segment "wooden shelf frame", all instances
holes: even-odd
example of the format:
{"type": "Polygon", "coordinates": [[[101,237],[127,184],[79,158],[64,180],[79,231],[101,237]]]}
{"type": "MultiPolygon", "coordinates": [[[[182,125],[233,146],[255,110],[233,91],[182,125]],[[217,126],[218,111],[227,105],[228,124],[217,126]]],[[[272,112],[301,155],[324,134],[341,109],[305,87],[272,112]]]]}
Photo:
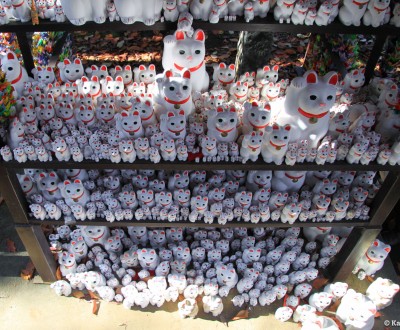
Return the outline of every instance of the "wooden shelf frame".
{"type": "MultiPolygon", "coordinates": [[[[333,280],[344,279],[349,275],[360,255],[365,252],[371,241],[376,238],[385,219],[400,199],[398,192],[400,188],[400,173],[397,166],[395,171],[390,171],[371,206],[371,217],[369,221],[354,220],[333,222],[296,222],[292,225],[269,221],[256,224],[240,221],[232,221],[223,226],[217,223],[205,224],[201,221],[193,223],[188,221],[180,221],[174,222],[150,220],[142,221],[131,220],[108,222],[104,219],[77,221],[76,225],[118,227],[136,226],[159,227],[246,227],[250,228],[261,227],[287,228],[292,227],[310,227],[314,226],[325,227],[338,227],[342,226],[354,228],[345,245],[325,272],[325,276],[333,280]]],[[[41,221],[30,217],[28,205],[16,176],[21,167],[14,167],[7,163],[1,163],[0,168],[0,188],[14,220],[19,233],[24,236],[23,241],[29,254],[35,256],[35,260],[40,266],[38,270],[43,279],[47,282],[56,281],[56,267],[48,248],[48,244],[44,235],[40,230],[41,225],[61,225],[63,220],[47,220],[41,221]]],[[[90,163],[90,168],[118,168],[117,164],[106,164],[98,163],[90,163]],[[103,164],[105,167],[99,167],[99,164],[103,164]]],[[[52,168],[44,163],[33,162],[38,166],[34,168],[52,168]]],[[[336,170],[350,170],[350,166],[338,165],[336,170]]],[[[141,163],[141,169],[152,168],[141,163]]],[[[367,170],[367,167],[359,166],[357,170],[367,170]]],[[[282,170],[281,166],[274,166],[275,170],[282,170]]],[[[209,163],[210,167],[217,164],[209,163]]],[[[68,168],[67,165],[61,168],[68,168]]],[[[172,168],[177,168],[172,164],[172,168]]]]}
{"type": "MultiPolygon", "coordinates": [[[[371,26],[346,26],[340,23],[338,19],[326,26],[310,25],[312,26],[281,23],[275,21],[271,13],[265,18],[256,18],[252,21],[248,23],[242,18],[239,17],[236,21],[227,21],[221,20],[217,24],[212,24],[206,21],[194,20],[193,25],[194,29],[213,30],[236,31],[267,32],[309,33],[358,34],[365,34],[385,36],[392,35],[399,35],[399,29],[392,25],[386,24],[375,28],[371,26]]],[[[154,25],[148,26],[140,22],[128,25],[118,21],[111,22],[107,21],[101,24],[93,22],[88,22],[81,26],[74,25],[69,22],[59,23],[46,20],[40,20],[40,25],[34,25],[30,22],[25,23],[15,22],[0,26],[0,32],[30,32],[53,31],[125,31],[172,30],[176,29],[176,22],[156,22],[154,25]]]]}
{"type": "MultiPolygon", "coordinates": [[[[336,34],[359,34],[376,35],[375,43],[367,64],[365,74],[367,84],[373,76],[374,69],[378,61],[384,46],[387,37],[392,35],[396,36],[400,35],[399,29],[392,25],[388,24],[376,28],[369,26],[345,26],[336,19],[336,21],[326,26],[310,25],[296,25],[276,22],[270,13],[265,19],[257,18],[248,23],[242,18],[238,18],[235,22],[221,20],[218,24],[214,24],[204,21],[194,20],[193,25],[194,29],[233,31],[268,32],[275,33],[279,32],[294,33],[312,33],[323,34],[327,33],[336,34]]],[[[136,31],[159,30],[167,31],[176,29],[176,23],[172,22],[156,22],[154,25],[148,26],[140,22],[128,25],[116,21],[112,22],[107,21],[101,25],[94,22],[89,22],[79,27],[68,22],[60,23],[54,22],[47,20],[40,20],[40,25],[34,25],[30,22],[25,23],[17,22],[13,22],[6,25],[0,26],[0,32],[12,32],[16,34],[27,71],[29,75],[34,66],[33,58],[31,53],[27,33],[31,32],[50,31],[64,31],[68,32],[79,31],[136,31]]]]}
{"type": "MultiPolygon", "coordinates": [[[[369,221],[356,221],[350,220],[331,222],[333,223],[325,222],[296,222],[292,224],[287,223],[275,222],[270,220],[266,222],[260,222],[256,224],[250,222],[238,221],[234,220],[223,225],[217,223],[207,224],[202,221],[191,222],[189,221],[177,221],[173,222],[152,220],[128,220],[109,222],[101,218],[92,220],[78,221],[72,225],[98,226],[115,227],[140,226],[151,227],[180,227],[184,228],[189,227],[213,227],[222,228],[245,227],[249,228],[262,227],[279,228],[302,227],[316,227],[314,226],[323,227],[363,227],[368,226],[369,221]]],[[[43,220],[43,221],[32,218],[30,218],[29,223],[33,225],[59,225],[64,224],[64,220],[43,220]]]]}
{"type": "MultiPolygon", "coordinates": [[[[391,171],[372,204],[370,221],[344,221],[329,223],[314,222],[296,223],[292,225],[269,221],[265,223],[256,224],[232,221],[222,227],[242,226],[251,227],[269,227],[344,226],[353,226],[354,228],[340,252],[334,259],[324,274],[332,280],[345,280],[358,260],[377,236],[383,223],[390,212],[400,199],[400,166],[372,164],[368,165],[348,164],[344,162],[322,165],[307,163],[292,166],[267,164],[261,161],[246,164],[227,162],[210,163],[164,162],[157,164],[139,160],[132,164],[126,163],[115,164],[105,161],[99,162],[85,161],[80,163],[72,162],[27,162],[22,164],[15,162],[0,162],[0,189],[13,217],[17,231],[43,280],[48,283],[56,280],[56,264],[45,237],[41,229],[42,224],[60,225],[63,221],[39,221],[29,217],[28,205],[16,176],[18,170],[24,168],[63,169],[61,168],[108,169],[207,170],[223,169],[228,170],[238,169],[243,170],[321,170],[391,171]]],[[[270,13],[266,19],[258,18],[248,24],[242,19],[232,22],[221,21],[216,24],[200,21],[194,21],[193,25],[195,29],[234,31],[302,33],[337,34],[367,34],[376,36],[375,42],[366,67],[366,84],[373,76],[374,70],[388,36],[400,36],[400,29],[390,25],[385,25],[377,28],[362,26],[345,26],[337,21],[327,26],[282,24],[276,22],[270,13]]],[[[16,22],[0,26],[0,32],[12,32],[16,34],[28,74],[34,67],[33,59],[27,34],[31,32],[50,31],[119,31],[176,30],[176,23],[158,22],[150,27],[140,23],[126,25],[120,22],[107,22],[100,24],[89,22],[82,26],[76,26],[69,23],[58,23],[41,20],[39,25],[16,22]]],[[[202,222],[188,222],[123,221],[110,223],[101,218],[93,221],[77,222],[77,225],[92,225],[119,226],[123,227],[136,225],[154,227],[178,226],[182,227],[205,226],[202,222]]],[[[218,223],[211,226],[221,227],[218,223]]]]}
{"type": "Polygon", "coordinates": [[[103,160],[99,162],[89,160],[85,160],[81,162],[67,161],[60,162],[56,160],[47,162],[33,161],[28,161],[24,163],[20,163],[14,160],[0,163],[4,167],[8,169],[39,168],[66,169],[72,168],[91,169],[109,169],[109,168],[122,170],[123,169],[133,169],[138,170],[143,169],[166,170],[204,170],[208,171],[215,170],[263,170],[306,171],[317,171],[321,170],[336,171],[383,171],[400,172],[400,165],[381,165],[374,162],[368,165],[356,164],[350,164],[344,161],[338,161],[331,164],[319,165],[315,163],[298,163],[292,166],[284,164],[280,165],[276,165],[272,163],[266,163],[260,159],[255,162],[245,162],[247,163],[225,161],[215,162],[205,162],[201,161],[198,163],[194,162],[170,161],[163,161],[156,163],[146,160],[141,160],[137,159],[132,163],[123,162],[117,163],[113,163],[107,160],[103,160]]]}

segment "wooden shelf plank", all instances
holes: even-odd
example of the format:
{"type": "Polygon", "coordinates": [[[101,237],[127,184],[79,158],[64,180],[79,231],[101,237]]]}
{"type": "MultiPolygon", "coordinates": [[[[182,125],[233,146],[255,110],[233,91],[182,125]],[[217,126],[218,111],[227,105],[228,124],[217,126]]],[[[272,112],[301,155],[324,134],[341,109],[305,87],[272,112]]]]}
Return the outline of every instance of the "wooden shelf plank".
{"type": "MultiPolygon", "coordinates": [[[[195,20],[193,23],[193,28],[200,28],[204,30],[246,31],[277,32],[300,33],[326,33],[361,34],[367,34],[387,36],[390,35],[399,35],[399,29],[392,25],[387,24],[376,28],[369,26],[346,26],[340,23],[338,20],[326,26],[319,26],[315,25],[309,26],[305,25],[281,24],[275,21],[271,14],[264,19],[258,18],[247,24],[242,17],[234,22],[225,21],[221,20],[218,24],[212,24],[208,22],[195,20]]],[[[168,22],[156,22],[154,25],[148,26],[140,22],[129,25],[124,24],[121,22],[107,22],[100,24],[89,22],[81,26],[74,25],[68,22],[62,23],[58,23],[47,20],[40,20],[40,25],[33,25],[30,23],[13,22],[9,24],[0,26],[0,32],[29,32],[52,31],[134,31],[157,30],[172,30],[176,29],[176,23],[168,22]]]]}
{"type": "Polygon", "coordinates": [[[24,168],[41,168],[64,169],[72,168],[83,169],[143,169],[166,170],[205,170],[209,171],[214,170],[281,170],[304,171],[316,171],[320,170],[335,171],[389,171],[400,172],[400,166],[384,165],[380,165],[376,163],[372,163],[368,165],[354,164],[349,164],[344,161],[339,161],[332,164],[319,165],[315,163],[301,163],[290,166],[285,164],[279,165],[264,162],[260,160],[243,164],[240,162],[228,162],[224,161],[216,162],[186,162],[176,161],[172,162],[166,161],[162,161],[156,164],[149,161],[137,159],[134,163],[114,163],[104,160],[98,162],[87,160],[80,162],[69,161],[65,162],[61,162],[54,160],[49,162],[29,161],[24,163],[20,163],[14,160],[7,162],[0,162],[2,166],[13,169],[24,168]]]}
{"type": "MultiPolygon", "coordinates": [[[[151,220],[146,220],[140,221],[134,220],[126,221],[128,220],[109,222],[104,219],[99,218],[94,220],[77,221],[74,225],[95,226],[120,227],[135,226],[158,227],[219,227],[223,228],[230,227],[246,227],[250,228],[259,227],[274,227],[278,228],[301,227],[340,227],[345,226],[364,227],[368,227],[368,221],[336,221],[331,223],[327,222],[296,222],[293,224],[269,221],[267,222],[260,222],[256,224],[248,222],[238,221],[233,221],[222,225],[215,222],[212,224],[206,224],[202,221],[198,221],[193,223],[189,221],[178,221],[174,222],[151,220]]],[[[33,218],[28,222],[33,225],[63,225],[64,223],[63,219],[57,220],[46,220],[42,221],[33,218]]]]}

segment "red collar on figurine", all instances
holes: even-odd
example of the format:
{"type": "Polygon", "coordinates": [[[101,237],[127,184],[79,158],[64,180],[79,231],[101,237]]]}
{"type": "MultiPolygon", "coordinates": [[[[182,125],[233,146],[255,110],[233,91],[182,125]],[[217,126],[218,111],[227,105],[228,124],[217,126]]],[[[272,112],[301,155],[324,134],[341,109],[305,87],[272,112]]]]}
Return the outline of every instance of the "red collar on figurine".
{"type": "Polygon", "coordinates": [[[165,9],[171,11],[175,10],[177,7],[176,5],[175,7],[171,8],[166,7],[165,9]]]}
{"type": "Polygon", "coordinates": [[[77,197],[71,199],[75,202],[79,202],[78,201],[84,194],[84,189],[81,194],[82,195],[80,195],[77,197]]]}
{"type": "MultiPolygon", "coordinates": [[[[195,72],[196,71],[203,66],[204,62],[203,60],[200,64],[194,67],[187,69],[191,72],[195,72]]],[[[174,63],[175,68],[179,70],[180,71],[181,71],[186,68],[178,65],[179,64],[174,63]]]]}
{"type": "Polygon", "coordinates": [[[64,265],[64,267],[68,269],[74,267],[75,265],[75,260],[74,263],[70,266],[64,265]]]}
{"type": "Polygon", "coordinates": [[[224,3],[218,4],[214,1],[216,0],[212,1],[214,2],[214,5],[219,6],[219,7],[224,5],[225,3],[226,5],[226,1],[222,2],[224,3]]]}
{"type": "Polygon", "coordinates": [[[284,2],[283,4],[288,8],[292,7],[293,5],[294,7],[294,3],[290,4],[284,2]]]}
{"type": "Polygon", "coordinates": [[[139,131],[142,127],[143,126],[139,126],[136,130],[130,130],[124,129],[124,131],[125,131],[131,134],[131,133],[135,133],[139,131]]]}
{"type": "Polygon", "coordinates": [[[70,177],[70,179],[73,179],[77,177],[77,175],[78,177],[81,172],[81,170],[79,170],[79,172],[75,175],[70,177]]]}
{"type": "Polygon", "coordinates": [[[99,91],[95,94],[91,95],[92,98],[98,97],[101,93],[101,89],[99,89],[99,91]]]}
{"type": "Polygon", "coordinates": [[[152,119],[152,117],[154,114],[154,108],[151,113],[148,117],[142,118],[142,122],[145,121],[149,120],[151,117],[152,119]]]}
{"type": "Polygon", "coordinates": [[[32,185],[28,191],[24,192],[26,194],[30,193],[33,189],[34,187],[33,183],[32,185]]]}
{"type": "Polygon", "coordinates": [[[101,235],[95,238],[91,238],[95,241],[97,241],[104,236],[105,232],[105,230],[101,235]]]}
{"type": "Polygon", "coordinates": [[[87,125],[89,123],[93,121],[95,117],[94,116],[89,120],[82,120],[83,123],[87,125]]]}
{"type": "Polygon", "coordinates": [[[74,117],[74,113],[71,113],[73,114],[69,117],[68,118],[62,117],[61,118],[65,121],[72,119],[74,117]]]}
{"type": "Polygon", "coordinates": [[[270,140],[270,144],[275,148],[278,150],[279,150],[284,147],[286,146],[286,144],[280,145],[275,144],[271,141],[270,140]]]}
{"type": "Polygon", "coordinates": [[[254,152],[255,152],[261,147],[259,146],[255,147],[247,146],[254,152]]]}
{"type": "MultiPolygon", "coordinates": [[[[124,151],[125,154],[129,154],[133,152],[133,149],[129,151],[124,151]]],[[[128,203],[127,202],[127,204],[128,204],[128,203]]]]}
{"type": "Polygon", "coordinates": [[[16,4],[11,5],[15,8],[21,7],[25,2],[25,1],[20,2],[22,3],[15,5],[16,4]]]}
{"type": "Polygon", "coordinates": [[[286,173],[285,172],[285,176],[293,180],[297,180],[301,179],[304,175],[296,176],[292,176],[286,173]]]}
{"type": "Polygon", "coordinates": [[[322,118],[328,114],[328,110],[327,112],[324,112],[320,114],[315,114],[309,113],[305,111],[299,107],[298,110],[299,113],[304,116],[308,118],[318,118],[318,119],[322,118]]]}
{"type": "Polygon", "coordinates": [[[360,2],[353,0],[353,3],[358,6],[362,6],[366,5],[369,1],[365,2],[360,2]]]}
{"type": "Polygon", "coordinates": [[[188,18],[186,17],[181,17],[183,18],[179,19],[178,23],[179,22],[187,21],[190,22],[188,18]]]}
{"type": "Polygon", "coordinates": [[[108,122],[112,121],[113,119],[114,121],[114,115],[112,118],[108,119],[103,119],[103,121],[108,122]]]}
{"type": "Polygon", "coordinates": [[[379,14],[385,11],[387,11],[385,10],[389,7],[386,7],[382,9],[378,8],[374,6],[374,8],[378,13],[379,14]]]}
{"type": "Polygon", "coordinates": [[[278,96],[279,95],[275,96],[271,96],[267,95],[267,98],[269,98],[269,100],[273,100],[277,98],[278,96]]]}
{"type": "Polygon", "coordinates": [[[228,133],[232,131],[235,127],[232,128],[227,130],[223,130],[217,127],[216,126],[216,130],[220,132],[221,133],[228,133]]]}
{"type": "Polygon", "coordinates": [[[178,105],[185,104],[190,98],[190,96],[187,97],[187,98],[181,101],[176,101],[172,100],[167,97],[164,97],[165,101],[166,101],[171,104],[178,105]]]}
{"type": "Polygon", "coordinates": [[[185,129],[183,128],[179,130],[172,130],[168,128],[168,132],[169,131],[173,133],[177,133],[176,134],[180,133],[185,129]]]}
{"type": "Polygon", "coordinates": [[[247,96],[247,94],[240,95],[235,93],[234,96],[238,99],[239,99],[243,98],[247,96]]]}
{"type": "Polygon", "coordinates": [[[17,78],[12,81],[11,82],[12,85],[15,84],[21,80],[22,76],[22,70],[20,67],[20,72],[17,78]]]}
{"type": "Polygon", "coordinates": [[[131,109],[131,106],[118,106],[122,109],[128,111],[131,109]]]}
{"type": "Polygon", "coordinates": [[[267,126],[269,125],[267,124],[260,126],[254,125],[254,124],[250,122],[251,126],[254,128],[258,129],[262,129],[266,127],[267,126]]]}
{"type": "Polygon", "coordinates": [[[234,79],[231,80],[226,82],[221,80],[221,79],[218,78],[219,82],[224,85],[226,85],[230,84],[234,82],[234,79]]]}
{"type": "Polygon", "coordinates": [[[365,255],[368,261],[368,263],[380,263],[380,261],[376,261],[371,258],[368,256],[368,252],[366,252],[365,255]]]}
{"type": "Polygon", "coordinates": [[[388,100],[385,100],[385,103],[390,106],[395,107],[397,104],[390,103],[388,100]]]}

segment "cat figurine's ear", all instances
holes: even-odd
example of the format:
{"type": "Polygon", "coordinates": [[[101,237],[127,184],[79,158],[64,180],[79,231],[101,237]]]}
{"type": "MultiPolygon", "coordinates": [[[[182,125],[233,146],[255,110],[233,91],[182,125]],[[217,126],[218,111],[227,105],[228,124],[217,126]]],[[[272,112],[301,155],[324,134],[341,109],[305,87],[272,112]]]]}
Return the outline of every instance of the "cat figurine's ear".
{"type": "Polygon", "coordinates": [[[324,77],[324,82],[325,80],[328,84],[336,86],[339,80],[338,76],[336,72],[328,72],[324,77]]]}
{"type": "Polygon", "coordinates": [[[315,71],[309,71],[304,75],[306,76],[304,76],[307,82],[307,83],[311,84],[315,84],[318,83],[318,76],[315,71]]]}
{"type": "Polygon", "coordinates": [[[198,41],[204,42],[205,40],[205,34],[203,30],[196,30],[194,35],[194,39],[198,41]]]}

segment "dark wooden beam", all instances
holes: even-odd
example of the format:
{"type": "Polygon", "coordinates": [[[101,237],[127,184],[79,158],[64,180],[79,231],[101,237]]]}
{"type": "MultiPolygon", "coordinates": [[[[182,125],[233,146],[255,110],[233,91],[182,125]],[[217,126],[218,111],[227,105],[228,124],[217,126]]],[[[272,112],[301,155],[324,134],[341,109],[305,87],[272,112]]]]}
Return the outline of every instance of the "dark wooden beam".
{"type": "MultiPolygon", "coordinates": [[[[245,31],[272,32],[305,33],[319,33],[366,34],[386,36],[389,35],[399,35],[399,29],[392,25],[388,24],[375,28],[370,26],[346,26],[340,23],[338,20],[326,26],[319,26],[315,25],[309,26],[305,25],[281,24],[275,21],[272,15],[268,15],[266,19],[257,18],[248,23],[242,18],[238,18],[236,22],[232,22],[221,20],[216,24],[212,24],[208,22],[195,20],[193,23],[193,28],[200,28],[204,30],[245,31]]],[[[33,25],[30,23],[13,22],[6,25],[0,26],[0,32],[23,32],[56,31],[134,31],[157,30],[176,30],[176,23],[166,22],[157,22],[153,25],[147,26],[139,21],[130,25],[126,25],[121,22],[106,22],[102,24],[97,24],[94,22],[88,22],[82,26],[77,26],[68,22],[62,23],[58,23],[47,20],[40,20],[40,25],[33,25]]]]}
{"type": "Polygon", "coordinates": [[[32,226],[16,225],[16,230],[30,257],[36,269],[44,282],[52,282],[57,281],[56,274],[56,270],[57,266],[53,255],[50,250],[49,245],[45,236],[40,226],[32,226]]]}
{"type": "Polygon", "coordinates": [[[162,161],[156,164],[149,161],[137,159],[134,163],[113,163],[107,160],[103,160],[99,162],[88,160],[84,160],[83,162],[65,161],[60,162],[56,160],[48,162],[32,161],[28,161],[24,163],[19,163],[15,160],[7,162],[0,162],[5,168],[41,168],[64,169],[70,168],[93,169],[107,169],[111,168],[118,169],[143,169],[166,170],[205,170],[209,171],[214,170],[271,170],[314,171],[320,170],[337,171],[391,171],[400,172],[400,166],[384,165],[380,165],[374,162],[368,165],[356,164],[349,164],[344,161],[338,161],[332,164],[319,165],[315,163],[299,163],[292,166],[284,164],[280,165],[276,165],[272,163],[266,163],[260,159],[255,162],[248,162],[244,164],[240,162],[228,162],[224,161],[216,162],[200,162],[162,161]]]}

